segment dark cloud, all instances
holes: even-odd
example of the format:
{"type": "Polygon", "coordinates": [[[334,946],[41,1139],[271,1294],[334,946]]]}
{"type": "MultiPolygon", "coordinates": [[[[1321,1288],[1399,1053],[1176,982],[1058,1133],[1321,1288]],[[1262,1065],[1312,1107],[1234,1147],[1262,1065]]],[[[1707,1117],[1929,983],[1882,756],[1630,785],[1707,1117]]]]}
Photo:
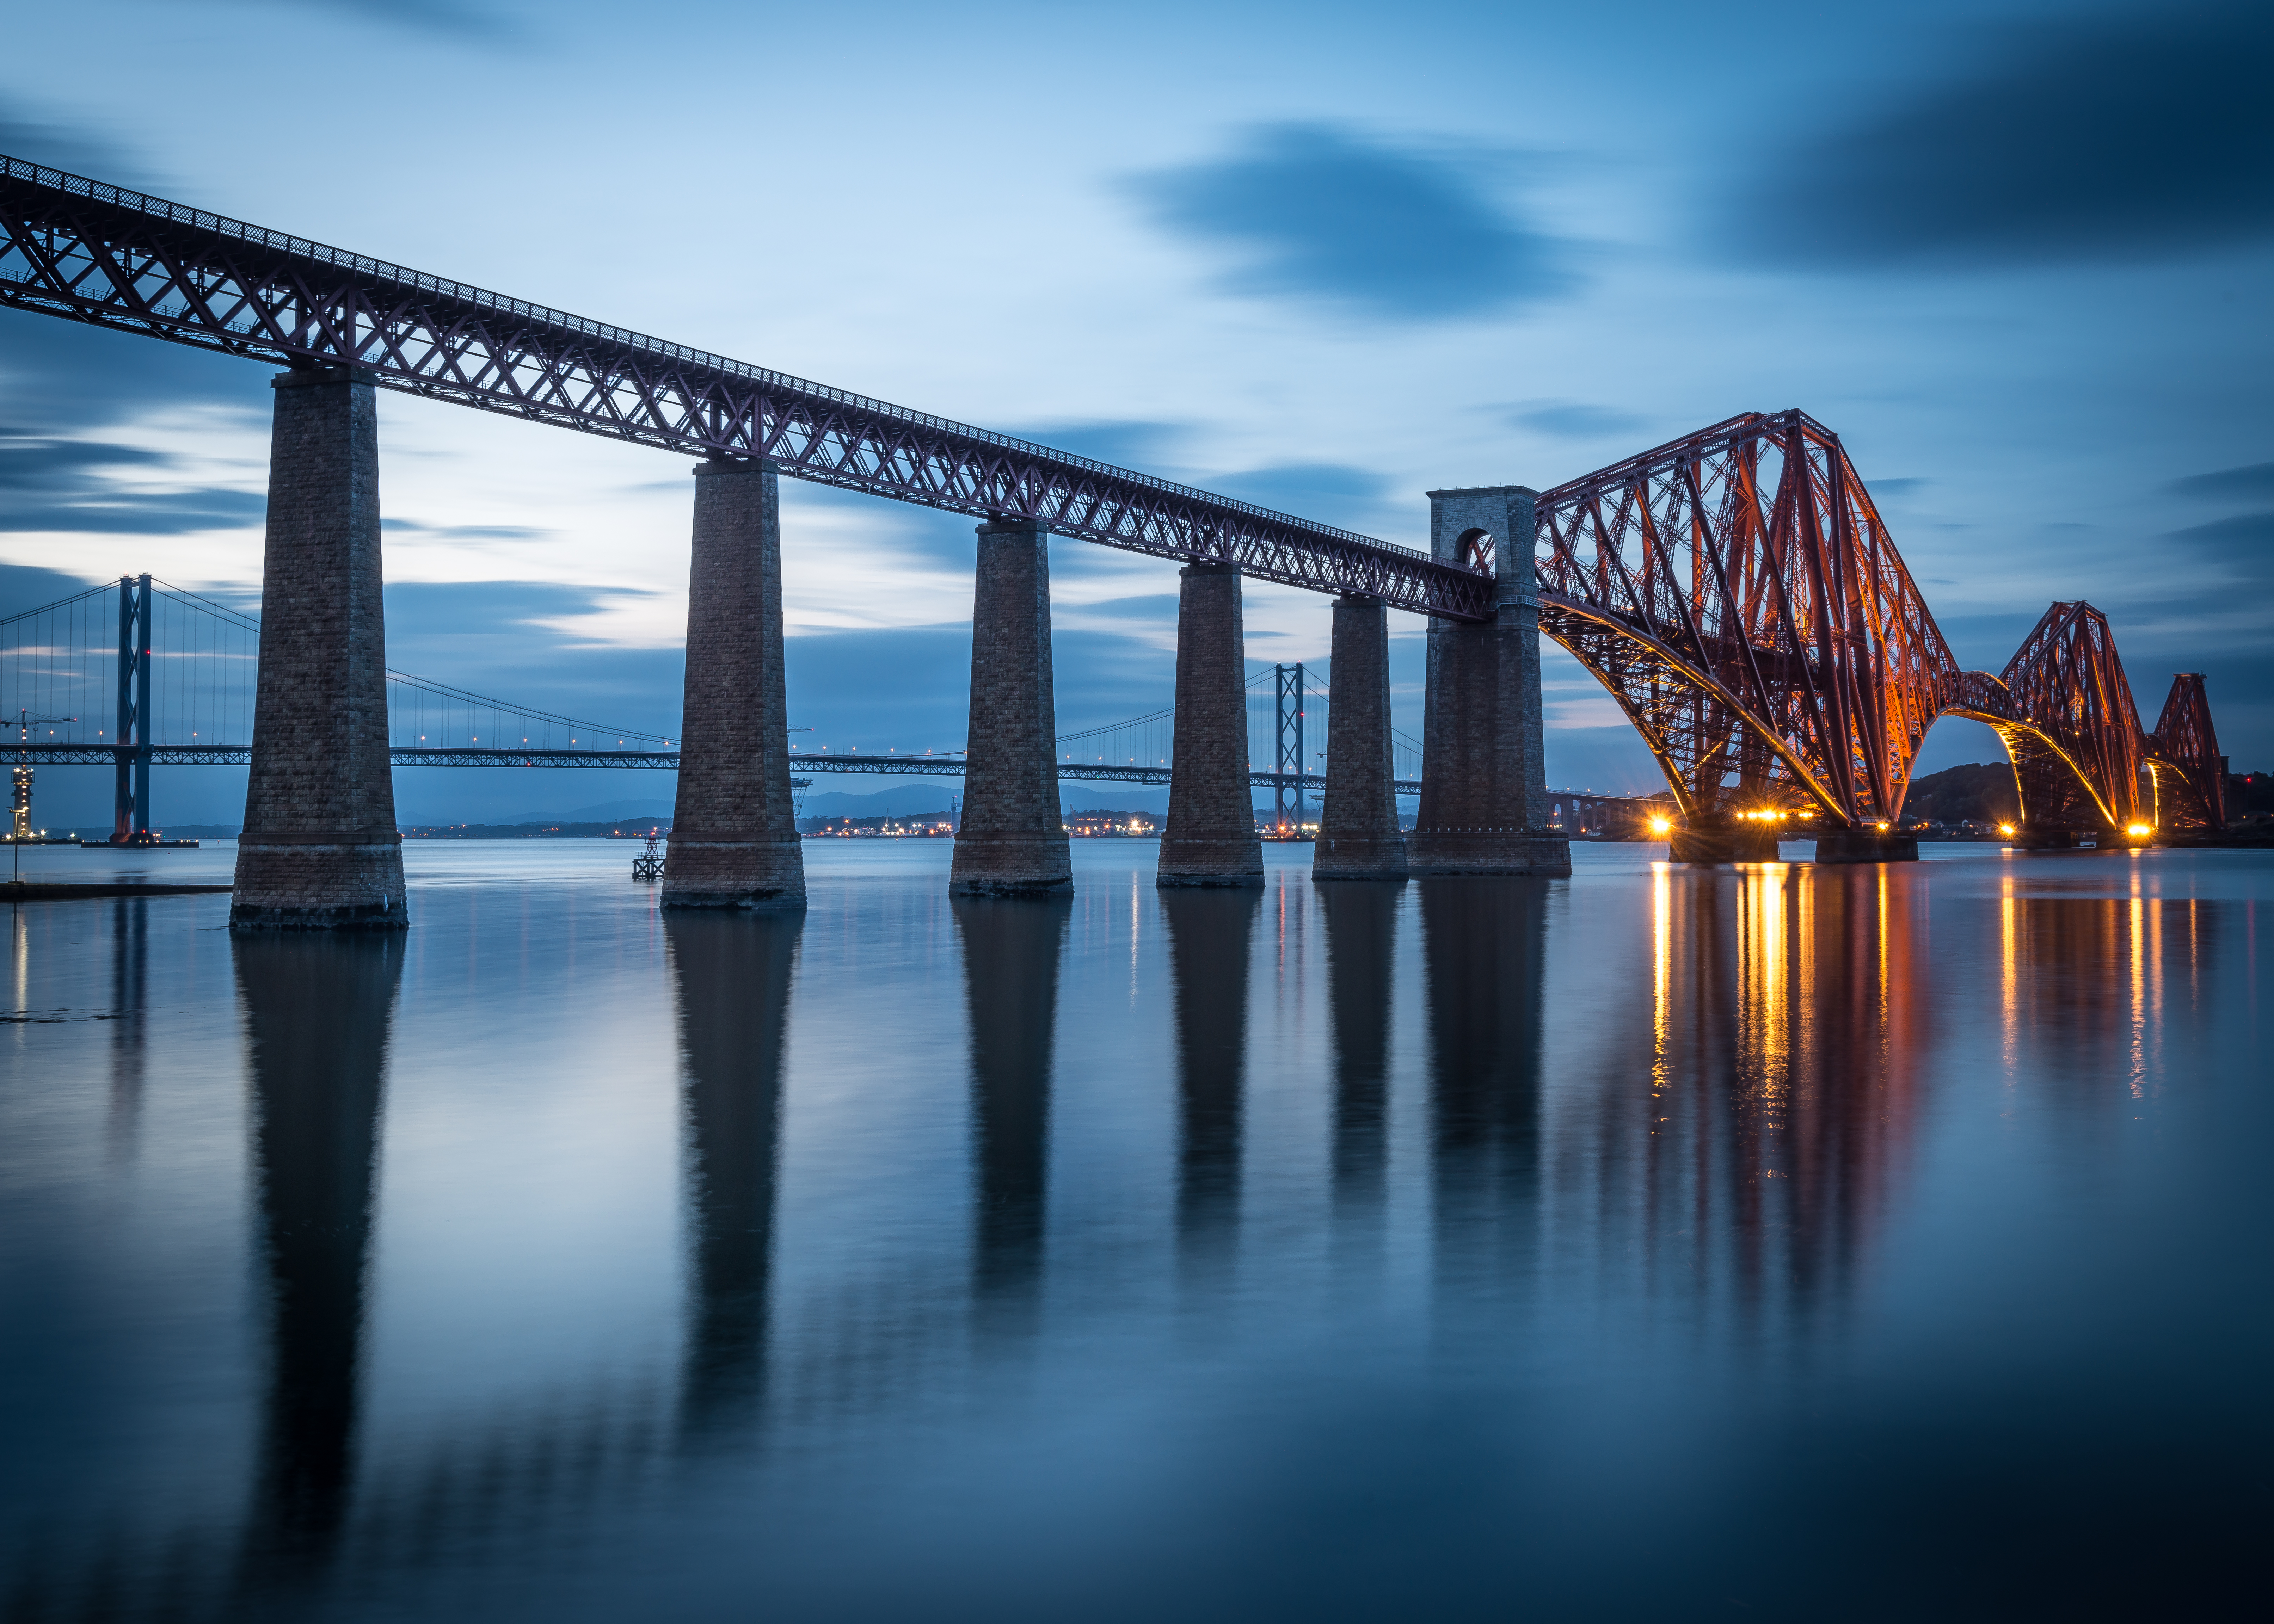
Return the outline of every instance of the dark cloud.
{"type": "Polygon", "coordinates": [[[2139,8],[2116,17],[2052,19],[1962,41],[1950,55],[1969,66],[1824,132],[1781,145],[1765,157],[1751,192],[1738,199],[1732,219],[1739,252],[1767,261],[1853,269],[1931,261],[1958,264],[2162,259],[2274,234],[2274,10],[2255,4],[2196,8],[2139,8]]]}
{"type": "Polygon", "coordinates": [[[156,177],[124,148],[104,138],[51,121],[9,102],[0,101],[0,154],[42,165],[135,188],[153,189],[156,177]]]}
{"type": "Polygon", "coordinates": [[[1389,480],[1371,470],[1346,464],[1307,463],[1279,465],[1218,477],[1209,483],[1217,493],[1316,522],[1363,530],[1386,500],[1391,488],[1389,480]]]}
{"type": "Polygon", "coordinates": [[[456,0],[253,0],[263,6],[374,21],[422,34],[470,38],[501,38],[521,32],[512,20],[490,6],[463,4],[456,0]]]}
{"type": "Polygon", "coordinates": [[[413,533],[445,539],[471,540],[481,539],[522,540],[537,538],[551,534],[550,530],[541,528],[505,525],[438,525],[390,515],[382,518],[381,526],[383,531],[413,533]]]}
{"type": "Polygon", "coordinates": [[[2176,531],[2173,538],[2195,554],[2217,567],[2228,579],[2263,582],[2274,579],[2274,512],[2256,512],[2233,515],[2176,531]]]}
{"type": "Polygon", "coordinates": [[[1075,455],[1163,477],[1158,468],[1172,460],[1172,447],[1193,432],[1195,425],[1138,420],[1089,420],[1064,423],[1036,428],[1013,428],[998,432],[1075,455]]]}
{"type": "Polygon", "coordinates": [[[1345,127],[1283,124],[1250,131],[1238,151],[1222,159],[1138,177],[1131,187],[1162,227],[1196,242],[1231,251],[1239,262],[1223,285],[1243,296],[1315,298],[1363,317],[1395,320],[1436,320],[1478,315],[1562,292],[1571,283],[1554,241],[1510,216],[1480,183],[1477,158],[1409,150],[1377,142],[1345,127]]]}
{"type": "Polygon", "coordinates": [[[0,532],[50,532],[125,535],[165,535],[240,527],[260,521],[267,505],[262,494],[212,487],[157,492],[116,489],[109,475],[122,468],[162,469],[171,459],[143,447],[109,442],[56,440],[0,432],[0,532]]]}
{"type": "Polygon", "coordinates": [[[680,722],[684,663],[681,650],[594,646],[537,621],[572,621],[627,595],[622,590],[529,581],[487,581],[463,583],[390,583],[384,590],[388,666],[482,695],[610,726],[674,735],[680,722]]]}
{"type": "MultiPolygon", "coordinates": [[[[1174,590],[1157,593],[1129,595],[1095,601],[1082,605],[1081,613],[1089,615],[1103,614],[1128,621],[1146,620],[1173,624],[1178,611],[1180,596],[1174,590]]],[[[1175,583],[1175,577],[1171,573],[1167,578],[1172,587],[1175,583]]]]}
{"type": "Polygon", "coordinates": [[[456,583],[389,583],[384,591],[391,638],[404,631],[428,637],[488,635],[542,621],[554,622],[599,613],[614,600],[660,594],[631,589],[576,585],[540,581],[481,581],[456,583]]]}
{"type": "Polygon", "coordinates": [[[1524,428],[1555,438],[1578,440],[1638,433],[1646,420],[1632,413],[1608,407],[1566,402],[1534,402],[1502,409],[1505,421],[1511,426],[1524,428]]]}
{"type": "Polygon", "coordinates": [[[1866,487],[1875,496],[1908,497],[1934,483],[1931,479],[1923,477],[1882,477],[1866,479],[1866,487]]]}
{"type": "Polygon", "coordinates": [[[11,427],[21,433],[68,434],[110,426],[139,414],[179,407],[230,408],[267,418],[273,397],[267,382],[278,368],[42,314],[0,309],[0,400],[11,427]]]}
{"type": "Polygon", "coordinates": [[[44,567],[0,564],[0,620],[76,596],[98,582],[44,567]]]}
{"type": "Polygon", "coordinates": [[[126,466],[161,467],[170,460],[163,454],[144,448],[113,443],[45,440],[0,427],[0,492],[49,492],[69,486],[94,470],[126,466]]]}
{"type": "Polygon", "coordinates": [[[2252,501],[2274,500],[2274,462],[2265,462],[2192,476],[2172,482],[2167,488],[2171,493],[2205,500],[2252,501]]]}

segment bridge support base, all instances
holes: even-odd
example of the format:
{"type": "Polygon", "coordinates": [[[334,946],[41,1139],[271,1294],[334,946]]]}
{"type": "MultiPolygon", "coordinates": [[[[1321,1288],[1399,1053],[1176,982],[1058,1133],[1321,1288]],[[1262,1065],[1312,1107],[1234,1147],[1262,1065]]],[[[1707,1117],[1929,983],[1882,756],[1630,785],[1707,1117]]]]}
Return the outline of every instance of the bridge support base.
{"type": "Polygon", "coordinates": [[[789,781],[783,644],[778,476],[762,462],[714,459],[697,468],[681,763],[673,830],[667,847],[659,901],[664,908],[798,909],[806,906],[802,859],[789,781]]]}
{"type": "Polygon", "coordinates": [[[1399,827],[1395,800],[1385,605],[1378,598],[1344,594],[1333,605],[1331,655],[1334,691],[1329,714],[1325,800],[1314,849],[1313,879],[1403,879],[1407,872],[1405,842],[1399,827]]]}
{"type": "Polygon", "coordinates": [[[2081,832],[2074,828],[2056,827],[2034,827],[2025,824],[2007,844],[2019,851],[2064,851],[2076,849],[2080,845],[2081,832]]]}
{"type": "Polygon", "coordinates": [[[973,620],[973,650],[963,809],[952,857],[951,893],[960,896],[1029,896],[1071,891],[1071,861],[1057,778],[1047,530],[1036,522],[1019,519],[979,526],[973,620]]]}
{"type": "Polygon", "coordinates": [[[1918,844],[1916,835],[1873,829],[1847,829],[1824,831],[1816,840],[1814,861],[1820,864],[1913,861],[1919,861],[1918,844]]]}
{"type": "Polygon", "coordinates": [[[1407,837],[1408,870],[1414,875],[1569,876],[1570,869],[1569,838],[1547,826],[1537,600],[1532,575],[1535,492],[1518,486],[1431,492],[1433,549],[1440,559],[1459,560],[1477,539],[1490,540],[1497,568],[1495,620],[1473,624],[1433,620],[1428,635],[1423,786],[1416,827],[1407,837]]]}
{"type": "Polygon", "coordinates": [[[1261,887],[1264,875],[1249,778],[1240,577],[1235,566],[1196,562],[1180,570],[1180,598],[1171,795],[1156,880],[1161,887],[1261,887]]]}
{"type": "Polygon", "coordinates": [[[1693,864],[1753,863],[1782,861],[1777,829],[1733,821],[1703,820],[1693,824],[1676,826],[1669,834],[1669,858],[1674,862],[1693,864]]]}
{"type": "Polygon", "coordinates": [[[342,368],[290,372],[276,378],[253,741],[243,831],[239,838],[230,921],[231,930],[396,930],[408,926],[404,877],[393,799],[388,720],[374,385],[366,377],[342,368]]]}

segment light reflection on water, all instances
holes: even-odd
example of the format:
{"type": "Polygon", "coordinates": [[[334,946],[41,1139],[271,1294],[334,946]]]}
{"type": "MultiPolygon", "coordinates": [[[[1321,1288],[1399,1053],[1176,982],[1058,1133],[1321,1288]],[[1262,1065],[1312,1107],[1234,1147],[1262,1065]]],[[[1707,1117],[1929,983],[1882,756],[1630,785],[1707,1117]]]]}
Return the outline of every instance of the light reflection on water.
{"type": "Polygon", "coordinates": [[[1083,845],[1071,900],[950,902],[944,844],[815,843],[805,918],[659,916],[612,844],[416,846],[410,940],[230,939],[222,897],[24,906],[11,921],[15,1019],[0,1032],[0,1614],[9,1618],[904,1618],[1545,1616],[2018,1617],[2173,1599],[2225,1579],[2263,1517],[2264,1126],[2257,914],[2274,867],[2248,853],[2015,858],[1969,848],[1914,867],[1672,869],[1639,847],[1582,847],[1573,880],[1313,884],[1283,848],[1263,892],[1155,892],[1149,843],[1083,845]]]}

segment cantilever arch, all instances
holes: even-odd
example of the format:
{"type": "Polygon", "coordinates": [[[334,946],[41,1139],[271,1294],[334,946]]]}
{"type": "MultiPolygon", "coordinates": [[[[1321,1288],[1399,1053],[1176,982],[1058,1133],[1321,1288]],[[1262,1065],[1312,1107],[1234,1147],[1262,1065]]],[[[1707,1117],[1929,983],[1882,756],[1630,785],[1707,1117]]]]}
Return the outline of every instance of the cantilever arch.
{"type": "Polygon", "coordinates": [[[1395,799],[1385,604],[1379,598],[1347,594],[1338,597],[1333,606],[1331,654],[1332,702],[1329,708],[1325,799],[1314,849],[1313,878],[1401,878],[1407,871],[1405,841],[1399,827],[1395,799]]]}
{"type": "Polygon", "coordinates": [[[295,370],[271,380],[275,391],[253,737],[244,827],[239,838],[230,912],[231,929],[401,929],[408,923],[400,838],[395,817],[387,706],[375,400],[370,376],[349,368],[295,370]]]}
{"type": "Polygon", "coordinates": [[[1005,519],[978,526],[964,803],[952,858],[951,892],[968,896],[1034,895],[1071,891],[1071,863],[1057,778],[1047,529],[1031,519],[1005,519]]]}
{"type": "Polygon", "coordinates": [[[1489,538],[1495,566],[1495,617],[1479,624],[1433,618],[1428,635],[1422,791],[1417,824],[1406,840],[1409,872],[1418,875],[1569,875],[1569,840],[1547,827],[1537,603],[1532,561],[1536,492],[1524,486],[1431,492],[1433,552],[1449,562],[1471,555],[1476,543],[1489,538]]]}
{"type": "Polygon", "coordinates": [[[802,860],[789,779],[783,643],[778,475],[764,462],[713,458],[697,468],[681,760],[674,823],[662,880],[660,905],[665,907],[802,908],[806,901],[802,860]]]}
{"type": "Polygon", "coordinates": [[[1160,848],[1156,883],[1159,886],[1259,887],[1263,883],[1261,843],[1254,816],[1247,747],[1243,629],[1239,572],[1231,564],[1193,562],[1180,572],[1180,600],[1170,808],[1160,848]]]}

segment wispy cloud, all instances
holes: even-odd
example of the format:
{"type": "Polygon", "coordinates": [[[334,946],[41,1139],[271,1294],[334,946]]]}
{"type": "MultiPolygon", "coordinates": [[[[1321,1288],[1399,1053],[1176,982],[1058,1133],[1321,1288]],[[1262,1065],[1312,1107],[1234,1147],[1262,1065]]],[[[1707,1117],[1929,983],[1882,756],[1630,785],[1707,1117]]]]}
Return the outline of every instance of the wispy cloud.
{"type": "Polygon", "coordinates": [[[65,533],[165,536],[237,528],[260,521],[265,511],[265,496],[233,488],[199,486],[173,490],[122,484],[117,476],[127,471],[163,471],[173,459],[143,447],[109,442],[28,437],[0,432],[0,532],[65,533]]]}
{"type": "Polygon", "coordinates": [[[2202,500],[2255,501],[2274,500],[2274,461],[2205,473],[2178,479],[2166,487],[2173,494],[2202,500]]]}
{"type": "Polygon", "coordinates": [[[1645,428],[1645,419],[1633,413],[1612,407],[1562,401],[1536,401],[1496,409],[1509,425],[1528,430],[1554,438],[1574,440],[1594,440],[1615,436],[1631,436],[1645,428]]]}
{"type": "Polygon", "coordinates": [[[1288,124],[1253,128],[1222,158],[1137,177],[1129,184],[1162,229],[1224,253],[1231,260],[1221,286],[1239,296],[1314,301],[1376,320],[1430,320],[1474,316],[1560,294],[1572,284],[1554,240],[1510,213],[1483,181],[1489,163],[1509,164],[1473,152],[1434,152],[1385,142],[1341,124],[1288,124]]]}

